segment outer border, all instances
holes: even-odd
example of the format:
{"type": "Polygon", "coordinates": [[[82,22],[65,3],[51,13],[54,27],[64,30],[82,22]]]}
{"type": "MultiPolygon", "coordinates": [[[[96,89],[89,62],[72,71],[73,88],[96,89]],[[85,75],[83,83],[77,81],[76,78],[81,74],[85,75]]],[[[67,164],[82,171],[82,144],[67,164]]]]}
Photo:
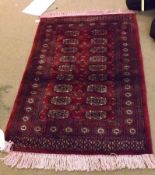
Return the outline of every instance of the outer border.
{"type": "Polygon", "coordinates": [[[17,92],[17,95],[16,95],[14,103],[11,114],[9,119],[5,130],[5,132],[6,136],[11,125],[11,123],[14,117],[14,113],[17,108],[18,102],[18,100],[20,96],[23,86],[24,82],[24,79],[28,71],[28,67],[29,68],[31,63],[32,57],[34,51],[37,47],[36,42],[37,41],[39,37],[39,34],[41,23],[40,21],[37,27],[37,31],[36,31],[32,46],[29,57],[28,56],[28,61],[23,74],[22,79],[20,83],[19,88],[17,92]]]}
{"type": "Polygon", "coordinates": [[[137,19],[135,14],[134,16],[134,22],[135,26],[134,27],[136,34],[136,42],[138,49],[138,58],[140,62],[140,69],[142,78],[141,85],[142,89],[143,101],[144,106],[145,122],[145,126],[147,138],[146,139],[147,141],[148,153],[153,153],[152,146],[151,133],[149,114],[148,110],[147,97],[147,92],[145,78],[144,67],[143,60],[142,51],[140,43],[140,37],[139,32],[137,19]]]}
{"type": "MultiPolygon", "coordinates": [[[[140,43],[140,39],[139,34],[138,25],[136,17],[136,15],[133,15],[134,24],[134,29],[136,33],[136,42],[138,49],[138,58],[140,62],[140,66],[142,79],[141,83],[143,99],[144,106],[145,120],[145,125],[146,133],[147,139],[146,137],[147,143],[147,150],[148,154],[151,154],[153,152],[152,149],[152,145],[150,127],[149,116],[148,112],[147,101],[147,96],[145,80],[144,74],[144,70],[142,57],[142,53],[140,43]]],[[[30,55],[28,59],[28,62],[25,69],[22,80],[21,81],[19,89],[16,97],[15,100],[11,114],[5,132],[6,136],[11,125],[11,123],[14,117],[14,113],[17,108],[18,102],[18,100],[20,96],[24,82],[25,74],[26,76],[29,66],[30,66],[33,53],[37,46],[36,43],[37,39],[38,41],[39,36],[39,32],[41,28],[41,20],[36,31],[34,42],[33,40],[33,45],[31,50],[30,55]]],[[[66,17],[72,17],[73,13],[72,14],[71,16],[70,15],[70,13],[62,13],[62,16],[60,15],[61,17],[64,16],[66,17]]],[[[94,11],[93,14],[92,13],[89,15],[104,15],[106,13],[102,12],[101,14],[98,14],[100,13],[94,14],[94,11]]],[[[126,12],[125,14],[132,14],[132,12],[126,12]]],[[[75,13],[75,16],[78,16],[78,14],[75,13]]],[[[47,18],[43,16],[42,18],[47,18]]],[[[38,150],[37,152],[42,152],[38,150]]],[[[114,14],[113,13],[109,13],[110,14],[114,14]]],[[[119,14],[121,15],[121,13],[118,13],[119,14]]],[[[80,17],[81,15],[81,14],[79,14],[80,17]]],[[[88,13],[87,16],[89,16],[88,13]]],[[[107,14],[105,15],[108,15],[108,13],[107,14]]],[[[54,15],[53,17],[55,17],[54,15]]],[[[122,13],[123,14],[125,13],[122,13]]]]}

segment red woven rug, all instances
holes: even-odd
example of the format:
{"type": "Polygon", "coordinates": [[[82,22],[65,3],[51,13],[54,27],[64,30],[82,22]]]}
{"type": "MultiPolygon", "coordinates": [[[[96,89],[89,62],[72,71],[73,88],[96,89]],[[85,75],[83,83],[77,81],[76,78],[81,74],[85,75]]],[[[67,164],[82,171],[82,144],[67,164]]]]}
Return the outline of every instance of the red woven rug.
{"type": "Polygon", "coordinates": [[[55,17],[49,13],[41,18],[34,42],[33,47],[13,110],[6,131],[6,140],[13,142],[12,148],[9,154],[4,161],[7,165],[16,166],[19,168],[40,168],[62,170],[108,170],[124,168],[143,168],[147,167],[151,168],[155,168],[155,161],[152,152],[148,114],[146,100],[146,94],[141,52],[140,48],[136,18],[135,14],[131,13],[123,14],[105,14],[101,13],[88,15],[82,14],[78,16],[62,14],[55,17]]]}

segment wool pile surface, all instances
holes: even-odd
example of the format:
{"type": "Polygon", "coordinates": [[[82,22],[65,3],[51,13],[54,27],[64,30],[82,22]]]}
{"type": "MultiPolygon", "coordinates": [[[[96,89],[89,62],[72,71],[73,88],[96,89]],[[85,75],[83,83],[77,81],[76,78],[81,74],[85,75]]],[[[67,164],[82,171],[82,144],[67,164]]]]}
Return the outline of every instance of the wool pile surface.
{"type": "Polygon", "coordinates": [[[138,27],[135,14],[131,13],[117,14],[91,14],[50,16],[50,13],[41,18],[33,45],[31,53],[12,112],[6,131],[6,141],[11,141],[13,144],[8,156],[5,158],[4,162],[9,165],[21,168],[40,168],[62,170],[110,170],[124,168],[143,168],[147,167],[154,168],[155,164],[154,156],[152,154],[152,149],[149,124],[149,118],[147,109],[146,94],[142,58],[138,33],[138,27]]]}

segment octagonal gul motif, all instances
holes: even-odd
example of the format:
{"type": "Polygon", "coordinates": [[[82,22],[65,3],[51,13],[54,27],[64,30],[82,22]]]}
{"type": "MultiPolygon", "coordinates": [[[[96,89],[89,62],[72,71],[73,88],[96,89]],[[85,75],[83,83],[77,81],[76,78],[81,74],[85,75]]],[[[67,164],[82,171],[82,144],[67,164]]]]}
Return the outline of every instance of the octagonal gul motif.
{"type": "Polygon", "coordinates": [[[71,98],[70,97],[66,97],[54,96],[56,97],[52,97],[51,100],[51,104],[58,105],[67,105],[71,103],[71,98]]]}
{"type": "Polygon", "coordinates": [[[106,85],[98,84],[91,84],[87,86],[87,92],[91,92],[102,93],[107,93],[107,86],[106,85]]]}
{"type": "Polygon", "coordinates": [[[67,110],[49,110],[47,114],[49,118],[58,119],[62,119],[70,117],[69,116],[69,111],[67,110]]]}
{"type": "Polygon", "coordinates": [[[56,84],[54,87],[54,91],[57,92],[63,93],[70,92],[72,91],[73,87],[72,85],[68,84],[56,84]]]}
{"type": "Polygon", "coordinates": [[[101,106],[106,105],[107,101],[106,97],[97,97],[91,96],[86,98],[86,103],[92,106],[101,106]]]}
{"type": "Polygon", "coordinates": [[[107,112],[105,111],[88,111],[85,113],[85,117],[88,119],[90,119],[99,120],[106,119],[107,115],[107,112]]]}

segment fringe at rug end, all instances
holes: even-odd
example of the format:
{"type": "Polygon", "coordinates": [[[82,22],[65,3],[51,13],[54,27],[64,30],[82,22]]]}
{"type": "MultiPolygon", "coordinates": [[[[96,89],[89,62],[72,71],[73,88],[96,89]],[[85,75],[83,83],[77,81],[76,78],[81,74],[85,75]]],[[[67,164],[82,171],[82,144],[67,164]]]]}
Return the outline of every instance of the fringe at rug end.
{"type": "Polygon", "coordinates": [[[40,18],[45,18],[60,17],[75,16],[83,16],[98,15],[105,15],[110,14],[108,15],[112,14],[110,15],[115,14],[133,14],[137,12],[130,10],[102,10],[104,11],[98,10],[93,10],[91,11],[84,11],[80,12],[79,10],[79,12],[75,11],[64,12],[50,11],[45,13],[40,16],[40,18]]]}
{"type": "Polygon", "coordinates": [[[14,143],[11,141],[5,141],[5,147],[3,151],[7,153],[9,153],[10,152],[12,147],[14,143]]]}
{"type": "Polygon", "coordinates": [[[4,158],[1,160],[7,165],[13,167],[19,168],[19,169],[23,168],[42,169],[53,169],[57,171],[65,171],[63,170],[72,171],[106,171],[120,169],[126,168],[131,169],[142,169],[146,168],[153,169],[155,168],[155,157],[153,154],[135,155],[75,155],[53,154],[30,153],[22,152],[10,151],[8,155],[4,158]]]}

